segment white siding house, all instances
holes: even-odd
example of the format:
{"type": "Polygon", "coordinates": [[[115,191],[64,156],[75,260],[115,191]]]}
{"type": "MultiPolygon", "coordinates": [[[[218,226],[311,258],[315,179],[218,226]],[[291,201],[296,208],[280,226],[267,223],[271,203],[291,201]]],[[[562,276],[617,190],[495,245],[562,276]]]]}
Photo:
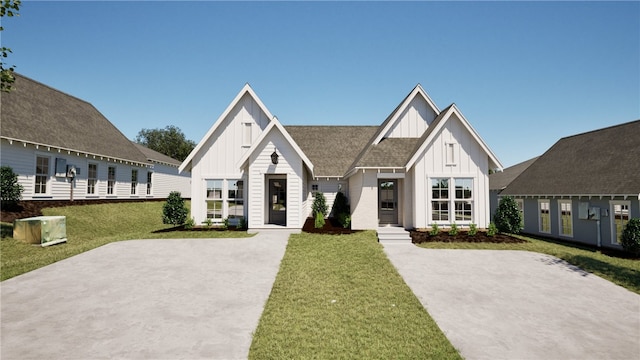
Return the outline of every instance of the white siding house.
{"type": "Polygon", "coordinates": [[[192,215],[197,224],[209,218],[216,222],[244,217],[251,229],[276,226],[300,229],[309,215],[315,193],[322,192],[325,196],[330,210],[337,192],[343,192],[350,201],[352,229],[374,229],[380,226],[393,225],[406,228],[427,227],[434,223],[446,226],[456,223],[462,226],[475,224],[482,228],[490,222],[488,179],[489,169],[501,168],[501,164],[455,105],[439,110],[420,85],[416,86],[380,126],[284,126],[270,113],[247,83],[180,167],[180,171],[192,171],[192,215]]]}

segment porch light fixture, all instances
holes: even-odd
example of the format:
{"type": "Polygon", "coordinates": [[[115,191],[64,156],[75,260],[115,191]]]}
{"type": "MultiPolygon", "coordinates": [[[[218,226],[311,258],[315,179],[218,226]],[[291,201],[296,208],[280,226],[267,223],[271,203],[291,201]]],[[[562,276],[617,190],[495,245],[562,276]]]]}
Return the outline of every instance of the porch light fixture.
{"type": "Polygon", "coordinates": [[[271,162],[275,165],[279,164],[278,163],[278,161],[279,155],[277,153],[275,148],[274,147],[274,151],[271,155],[271,162]]]}

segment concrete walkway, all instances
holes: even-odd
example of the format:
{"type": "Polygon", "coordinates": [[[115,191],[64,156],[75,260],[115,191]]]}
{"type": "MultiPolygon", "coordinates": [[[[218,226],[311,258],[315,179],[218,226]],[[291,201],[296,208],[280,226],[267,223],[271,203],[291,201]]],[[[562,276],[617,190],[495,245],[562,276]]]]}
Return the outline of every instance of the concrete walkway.
{"type": "Polygon", "coordinates": [[[269,295],[287,245],[288,231],[266,230],[251,238],[231,239],[140,240],[112,243],[0,283],[1,297],[1,356],[3,360],[20,359],[246,359],[254,332],[269,295]]]}
{"type": "Polygon", "coordinates": [[[404,279],[452,343],[466,359],[640,359],[640,296],[597,276],[585,272],[557,258],[538,253],[518,251],[464,250],[442,250],[424,249],[411,245],[384,245],[385,252],[404,279]]]}

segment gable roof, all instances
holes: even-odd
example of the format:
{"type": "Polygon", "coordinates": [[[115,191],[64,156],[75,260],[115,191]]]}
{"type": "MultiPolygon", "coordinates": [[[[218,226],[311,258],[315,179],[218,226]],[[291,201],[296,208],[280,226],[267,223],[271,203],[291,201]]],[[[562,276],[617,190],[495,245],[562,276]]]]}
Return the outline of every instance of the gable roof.
{"type": "Polygon", "coordinates": [[[167,165],[174,167],[178,167],[181,165],[181,161],[172,158],[166,155],[146,147],[138,143],[132,142],[136,148],[144,154],[148,161],[157,163],[167,165]]]}
{"type": "Polygon", "coordinates": [[[374,167],[385,168],[403,168],[416,145],[420,139],[418,138],[384,138],[379,143],[368,146],[365,152],[355,165],[355,167],[362,168],[374,167]]]}
{"type": "Polygon", "coordinates": [[[240,101],[245,94],[248,94],[259,106],[260,110],[264,112],[268,119],[273,119],[274,117],[269,111],[256,94],[248,83],[246,83],[222,114],[221,114],[201,140],[197,144],[196,146],[182,163],[179,168],[179,172],[183,172],[191,163],[196,154],[199,153],[203,146],[221,124],[226,117],[230,114],[233,109],[240,101]]]}
{"type": "Polygon", "coordinates": [[[0,97],[1,104],[0,111],[2,122],[2,128],[1,137],[13,141],[17,141],[57,148],[68,151],[77,152],[132,162],[141,165],[147,165],[147,159],[121,132],[90,103],[55,89],[19,74],[15,73],[14,89],[9,93],[1,92],[0,97]]]}
{"type": "Polygon", "coordinates": [[[501,194],[508,195],[629,195],[640,196],[640,120],[630,122],[563,138],[557,142],[505,188],[501,194]]]}
{"type": "Polygon", "coordinates": [[[443,110],[436,118],[422,136],[418,142],[418,144],[405,166],[407,171],[413,166],[419,157],[431,143],[437,134],[452,117],[455,113],[456,116],[489,158],[490,162],[490,167],[502,169],[502,165],[497,158],[482,139],[479,135],[462,114],[454,103],[443,110]]]}
{"type": "Polygon", "coordinates": [[[525,170],[539,158],[535,157],[525,161],[504,169],[502,172],[496,172],[489,175],[489,190],[501,190],[508,186],[509,184],[525,170]]]}
{"type": "Polygon", "coordinates": [[[364,147],[379,127],[377,126],[284,126],[291,136],[309,158],[314,165],[314,175],[317,177],[340,177],[345,174],[355,157],[364,147]]]}

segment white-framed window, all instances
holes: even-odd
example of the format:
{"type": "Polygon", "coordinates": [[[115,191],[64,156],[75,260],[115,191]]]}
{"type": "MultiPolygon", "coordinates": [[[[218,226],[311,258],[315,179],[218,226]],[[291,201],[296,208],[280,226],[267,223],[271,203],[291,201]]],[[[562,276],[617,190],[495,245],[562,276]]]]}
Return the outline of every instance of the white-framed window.
{"type": "Polygon", "coordinates": [[[247,147],[251,146],[252,142],[252,125],[251,121],[246,123],[242,123],[242,146],[247,147]]]}
{"type": "Polygon", "coordinates": [[[312,183],[311,186],[311,192],[313,197],[315,197],[316,194],[319,190],[319,184],[317,183],[312,183]]]}
{"type": "Polygon", "coordinates": [[[153,173],[152,171],[148,171],[147,174],[146,193],[148,195],[152,195],[152,183],[153,173]]]}
{"type": "Polygon", "coordinates": [[[539,232],[544,233],[551,233],[550,218],[550,200],[543,199],[538,200],[539,220],[539,232]]]}
{"type": "Polygon", "coordinates": [[[431,207],[432,221],[441,222],[441,221],[448,222],[450,218],[449,215],[449,178],[431,178],[431,192],[432,196],[431,207]]]}
{"type": "Polygon", "coordinates": [[[228,180],[227,185],[228,186],[227,207],[228,219],[238,219],[244,216],[244,184],[242,180],[228,180]]]}
{"type": "Polygon", "coordinates": [[[136,169],[132,169],[131,176],[131,194],[134,195],[137,193],[138,177],[138,170],[136,169]]]}
{"type": "Polygon", "coordinates": [[[116,181],[116,167],[114,166],[110,166],[108,167],[107,188],[107,194],[110,195],[114,194],[116,181]]]}
{"type": "Polygon", "coordinates": [[[623,231],[630,218],[630,207],[631,203],[630,201],[612,200],[610,203],[611,232],[612,236],[612,244],[619,244],[621,237],[623,231]]]}
{"type": "Polygon", "coordinates": [[[522,229],[524,229],[524,200],[522,199],[514,199],[515,201],[521,216],[521,220],[520,227],[522,229]]]}
{"type": "Polygon", "coordinates": [[[572,237],[573,235],[573,229],[572,206],[572,200],[558,200],[559,233],[561,236],[572,237]]]}
{"type": "Polygon", "coordinates": [[[206,181],[207,187],[206,191],[207,213],[207,218],[211,219],[215,222],[221,222],[223,218],[222,208],[223,202],[223,180],[219,179],[215,179],[206,181]]]}
{"type": "Polygon", "coordinates": [[[232,223],[236,220],[244,216],[244,181],[237,179],[208,179],[206,182],[206,198],[207,212],[206,217],[216,223],[222,222],[224,218],[228,218],[232,223]]]}
{"type": "Polygon", "coordinates": [[[45,156],[36,156],[35,184],[35,194],[48,194],[48,184],[50,168],[50,158],[45,156]]]}
{"type": "Polygon", "coordinates": [[[98,164],[94,163],[89,163],[88,165],[88,169],[87,190],[87,194],[92,195],[96,193],[97,178],[98,168],[98,164]]]}
{"type": "Polygon", "coordinates": [[[456,222],[473,222],[473,178],[454,178],[455,190],[455,203],[454,201],[455,214],[454,218],[456,222]]]}
{"type": "Polygon", "coordinates": [[[458,161],[457,156],[458,156],[457,151],[457,144],[452,142],[449,142],[445,143],[445,164],[448,166],[454,166],[456,165],[458,161]]]}

